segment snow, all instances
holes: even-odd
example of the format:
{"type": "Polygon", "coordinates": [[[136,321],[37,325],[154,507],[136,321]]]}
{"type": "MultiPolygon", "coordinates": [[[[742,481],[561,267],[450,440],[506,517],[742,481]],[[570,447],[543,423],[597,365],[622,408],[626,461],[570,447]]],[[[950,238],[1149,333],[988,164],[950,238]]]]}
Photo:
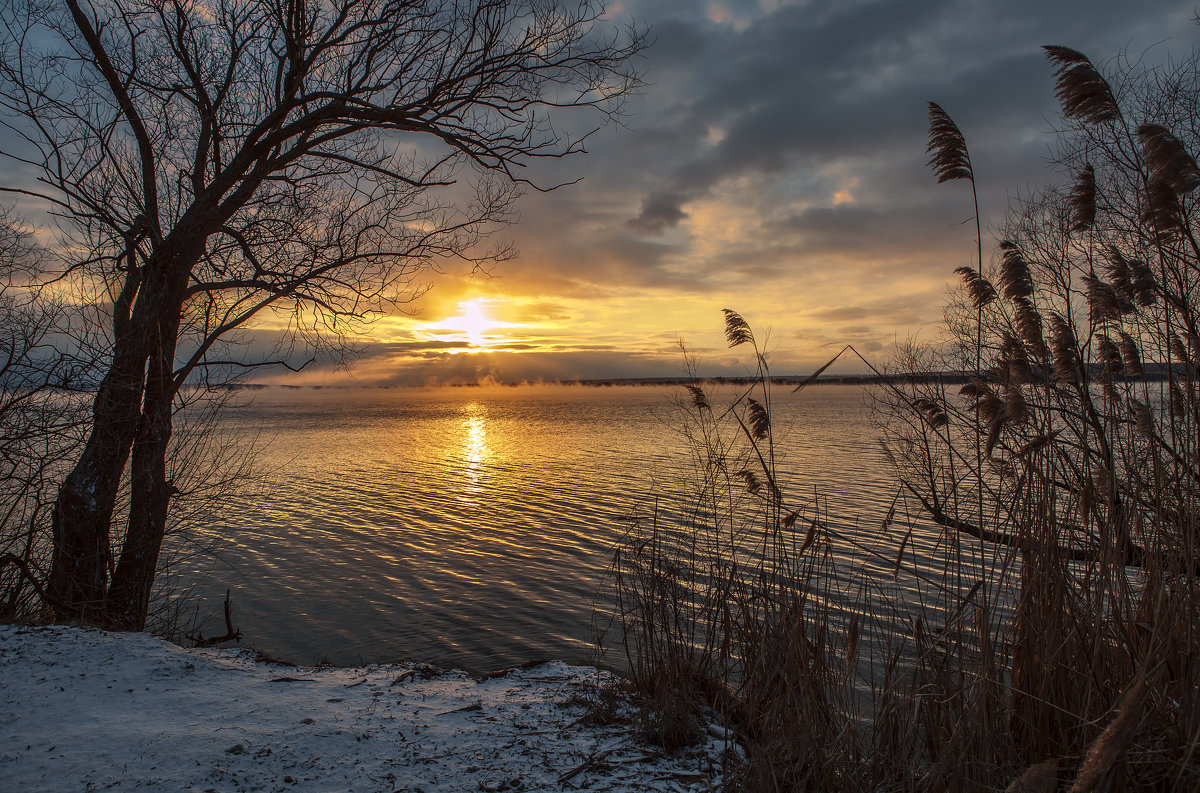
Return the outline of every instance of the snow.
{"type": "Polygon", "coordinates": [[[247,650],[191,650],[142,634],[119,634],[69,627],[0,626],[0,790],[38,792],[155,790],[230,793],[237,791],[291,791],[309,793],[583,790],[594,791],[705,791],[719,789],[727,736],[719,724],[709,726],[710,742],[669,756],[638,741],[632,722],[620,718],[597,724],[586,704],[611,677],[596,669],[551,662],[482,680],[424,665],[310,668],[261,663],[247,650]]]}

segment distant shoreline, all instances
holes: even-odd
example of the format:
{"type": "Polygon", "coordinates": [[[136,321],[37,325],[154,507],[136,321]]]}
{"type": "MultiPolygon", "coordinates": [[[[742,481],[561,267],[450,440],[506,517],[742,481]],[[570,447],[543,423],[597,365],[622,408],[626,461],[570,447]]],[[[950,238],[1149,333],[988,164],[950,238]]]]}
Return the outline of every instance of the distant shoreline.
{"type": "MultiPolygon", "coordinates": [[[[572,379],[544,380],[505,382],[501,381],[378,385],[350,383],[344,384],[310,384],[252,383],[223,385],[215,387],[233,390],[263,390],[275,388],[293,390],[387,389],[470,388],[512,388],[546,386],[612,387],[629,386],[669,386],[693,384],[712,385],[751,385],[760,381],[754,376],[726,376],[682,377],[572,379]]],[[[914,376],[882,378],[876,375],[855,375],[837,376],[813,380],[809,385],[871,385],[885,382],[930,382],[939,381],[950,384],[966,383],[968,379],[965,375],[951,374],[931,374],[914,376]]],[[[768,380],[772,385],[793,386],[806,382],[806,375],[773,376],[768,380]]]]}
{"type": "MultiPolygon", "coordinates": [[[[616,387],[623,386],[675,386],[691,384],[748,386],[760,382],[755,376],[714,376],[695,377],[677,376],[638,378],[613,378],[501,381],[395,384],[381,385],[348,383],[344,384],[312,384],[254,383],[232,384],[214,387],[232,390],[263,390],[273,388],[296,390],[381,389],[474,388],[512,388],[546,386],[616,387]]],[[[962,372],[932,372],[921,374],[901,374],[886,376],[871,374],[835,375],[809,380],[810,375],[786,375],[769,377],[769,383],[780,386],[817,385],[852,385],[911,384],[940,383],[946,385],[962,385],[973,379],[973,374],[962,372]]],[[[1160,382],[1168,379],[1168,367],[1152,364],[1145,366],[1146,374],[1126,379],[1138,382],[1160,382]]]]}

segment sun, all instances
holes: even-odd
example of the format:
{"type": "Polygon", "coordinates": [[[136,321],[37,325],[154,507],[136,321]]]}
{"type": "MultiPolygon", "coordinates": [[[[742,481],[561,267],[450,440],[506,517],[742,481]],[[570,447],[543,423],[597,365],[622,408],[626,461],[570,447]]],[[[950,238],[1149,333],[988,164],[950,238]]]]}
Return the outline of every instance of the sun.
{"type": "Polygon", "coordinates": [[[481,297],[460,302],[458,306],[459,310],[458,316],[450,318],[445,321],[465,333],[468,342],[473,346],[485,346],[486,341],[484,331],[494,328],[497,323],[486,315],[481,297]]]}
{"type": "Polygon", "coordinates": [[[500,342],[500,336],[495,332],[507,328],[522,327],[518,324],[502,321],[488,316],[486,308],[489,303],[488,298],[474,298],[458,302],[456,314],[439,321],[424,324],[424,331],[432,331],[435,338],[465,343],[466,347],[460,351],[472,351],[490,348],[500,342]]]}

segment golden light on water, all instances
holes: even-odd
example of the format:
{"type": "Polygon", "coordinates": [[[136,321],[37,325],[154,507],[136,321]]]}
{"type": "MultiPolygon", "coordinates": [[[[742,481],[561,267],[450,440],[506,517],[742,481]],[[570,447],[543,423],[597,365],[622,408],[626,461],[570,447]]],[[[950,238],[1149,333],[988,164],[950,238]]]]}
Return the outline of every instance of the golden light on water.
{"type": "Polygon", "coordinates": [[[484,408],[477,403],[472,402],[464,407],[465,418],[462,422],[462,450],[463,468],[465,476],[463,490],[458,497],[460,502],[477,504],[482,493],[480,480],[488,451],[486,425],[484,414],[484,408]]]}

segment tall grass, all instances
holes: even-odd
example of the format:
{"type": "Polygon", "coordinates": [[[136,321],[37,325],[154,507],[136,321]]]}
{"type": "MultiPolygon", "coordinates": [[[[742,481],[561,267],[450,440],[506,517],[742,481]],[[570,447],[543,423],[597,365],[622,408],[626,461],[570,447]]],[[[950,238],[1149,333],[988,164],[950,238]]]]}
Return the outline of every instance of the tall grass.
{"type": "Polygon", "coordinates": [[[797,497],[779,477],[772,423],[772,392],[768,365],[748,324],[736,312],[726,311],[726,334],[731,344],[753,349],[757,376],[727,404],[716,404],[714,393],[699,380],[687,386],[678,408],[691,455],[684,479],[685,498],[662,504],[632,524],[614,556],[615,602],[634,683],[648,697],[647,735],[671,747],[695,740],[702,708],[714,710],[746,738],[747,757],[737,777],[753,789],[773,780],[820,789],[836,789],[858,764],[859,738],[853,717],[854,673],[845,660],[858,628],[841,629],[841,593],[835,591],[830,542],[819,501],[797,497]]]}
{"type": "MultiPolygon", "coordinates": [[[[751,345],[760,375],[755,385],[720,407],[699,382],[689,386],[685,430],[693,456],[688,511],[660,509],[634,525],[614,558],[616,597],[634,681],[660,709],[654,727],[663,739],[681,741],[698,708],[714,708],[730,722],[746,752],[731,785],[744,790],[1084,791],[1200,789],[1200,518],[1200,250],[1193,229],[1200,173],[1190,152],[1200,143],[1200,64],[1195,56],[1166,71],[1103,75],[1084,55],[1062,47],[1047,47],[1064,111],[1059,157],[1071,183],[1027,198],[1016,206],[993,258],[959,270],[963,286],[947,312],[946,343],[903,351],[875,393],[876,416],[899,491],[874,545],[831,529],[817,505],[778,483],[768,366],[746,321],[727,311],[729,343],[751,345]],[[889,555],[896,575],[912,576],[911,543],[918,535],[936,538],[939,576],[920,576],[902,599],[884,581],[842,561],[867,551],[889,555]]],[[[944,109],[931,107],[931,164],[942,179],[972,178],[965,139],[944,109]]]]}

